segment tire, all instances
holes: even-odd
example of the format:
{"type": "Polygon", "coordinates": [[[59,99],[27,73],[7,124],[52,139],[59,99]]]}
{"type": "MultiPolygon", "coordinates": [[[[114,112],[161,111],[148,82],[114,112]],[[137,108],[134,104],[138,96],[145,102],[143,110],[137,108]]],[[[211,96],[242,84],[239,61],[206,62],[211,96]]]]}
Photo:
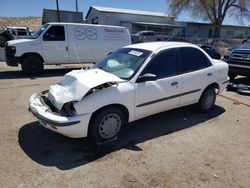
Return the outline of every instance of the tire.
{"type": "Polygon", "coordinates": [[[0,47],[4,47],[6,42],[6,38],[5,37],[0,35],[0,47]]]}
{"type": "Polygon", "coordinates": [[[25,74],[32,75],[38,74],[42,72],[44,67],[43,62],[43,61],[40,57],[34,56],[29,56],[25,58],[21,63],[22,70],[25,74]]]}
{"type": "Polygon", "coordinates": [[[238,74],[230,74],[228,75],[231,81],[233,81],[237,75],[238,74]]]}
{"type": "Polygon", "coordinates": [[[208,111],[214,107],[214,105],[216,98],[216,93],[214,88],[210,87],[208,88],[206,88],[203,92],[200,98],[198,103],[197,104],[198,110],[203,113],[207,112],[208,111]]]}
{"type": "Polygon", "coordinates": [[[93,118],[91,118],[89,133],[89,137],[95,142],[98,143],[102,143],[106,141],[110,140],[116,137],[124,123],[124,115],[120,109],[118,108],[111,107],[109,108],[104,109],[93,115],[93,118]]]}

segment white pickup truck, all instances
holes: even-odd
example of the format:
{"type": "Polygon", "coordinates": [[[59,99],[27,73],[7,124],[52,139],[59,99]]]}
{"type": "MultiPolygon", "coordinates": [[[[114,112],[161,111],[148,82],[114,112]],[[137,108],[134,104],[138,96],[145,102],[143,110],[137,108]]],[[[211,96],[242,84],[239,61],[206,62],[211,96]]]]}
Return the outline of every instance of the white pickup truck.
{"type": "Polygon", "coordinates": [[[160,34],[153,31],[145,30],[147,31],[140,31],[136,33],[131,35],[132,37],[132,43],[148,42],[161,41],[166,41],[169,37],[168,35],[164,34],[160,34]]]}
{"type": "Polygon", "coordinates": [[[31,35],[30,34],[29,28],[25,27],[7,27],[6,29],[9,31],[14,38],[14,39],[18,39],[27,38],[31,35]]]}
{"type": "Polygon", "coordinates": [[[64,64],[94,63],[95,63],[108,54],[116,50],[121,47],[131,44],[131,39],[129,31],[123,27],[85,24],[67,23],[49,23],[44,25],[28,39],[20,39],[8,41],[5,46],[6,62],[8,66],[17,66],[21,64],[22,69],[25,73],[34,74],[41,72],[45,64],[55,65],[64,64]]]}

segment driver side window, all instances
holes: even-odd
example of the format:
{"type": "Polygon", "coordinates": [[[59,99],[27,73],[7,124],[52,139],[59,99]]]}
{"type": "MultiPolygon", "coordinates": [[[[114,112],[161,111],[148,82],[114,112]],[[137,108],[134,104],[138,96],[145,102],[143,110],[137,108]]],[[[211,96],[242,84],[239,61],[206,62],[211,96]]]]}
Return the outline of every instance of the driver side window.
{"type": "Polygon", "coordinates": [[[169,49],[171,50],[167,50],[156,55],[149,63],[144,70],[143,69],[142,75],[148,73],[156,75],[158,79],[168,77],[173,76],[178,74],[178,57],[176,49],[169,49]]]}
{"type": "Polygon", "coordinates": [[[46,32],[43,36],[43,40],[46,41],[65,41],[65,35],[64,26],[51,26],[46,32]]]}

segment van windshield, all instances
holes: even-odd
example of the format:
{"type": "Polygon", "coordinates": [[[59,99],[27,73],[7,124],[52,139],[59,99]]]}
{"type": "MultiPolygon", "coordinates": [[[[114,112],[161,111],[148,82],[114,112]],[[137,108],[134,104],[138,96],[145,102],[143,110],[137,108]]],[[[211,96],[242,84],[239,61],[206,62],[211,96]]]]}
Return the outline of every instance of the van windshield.
{"type": "Polygon", "coordinates": [[[110,73],[111,73],[123,79],[128,79],[132,77],[138,70],[139,68],[151,53],[151,51],[144,50],[140,49],[128,48],[124,48],[112,53],[102,60],[96,64],[94,68],[98,68],[110,73]]]}
{"type": "Polygon", "coordinates": [[[49,25],[47,24],[45,24],[41,26],[36,32],[32,34],[30,38],[34,39],[38,38],[41,34],[49,25]]]}

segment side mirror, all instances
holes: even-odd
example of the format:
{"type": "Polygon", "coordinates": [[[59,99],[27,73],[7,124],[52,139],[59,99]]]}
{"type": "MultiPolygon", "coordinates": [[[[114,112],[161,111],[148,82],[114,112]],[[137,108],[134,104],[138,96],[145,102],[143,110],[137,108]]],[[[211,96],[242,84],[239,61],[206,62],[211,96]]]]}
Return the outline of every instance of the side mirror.
{"type": "Polygon", "coordinates": [[[140,76],[139,77],[136,82],[139,83],[149,81],[153,81],[157,80],[157,76],[153,74],[149,73],[145,73],[147,74],[144,74],[140,76]]]}

